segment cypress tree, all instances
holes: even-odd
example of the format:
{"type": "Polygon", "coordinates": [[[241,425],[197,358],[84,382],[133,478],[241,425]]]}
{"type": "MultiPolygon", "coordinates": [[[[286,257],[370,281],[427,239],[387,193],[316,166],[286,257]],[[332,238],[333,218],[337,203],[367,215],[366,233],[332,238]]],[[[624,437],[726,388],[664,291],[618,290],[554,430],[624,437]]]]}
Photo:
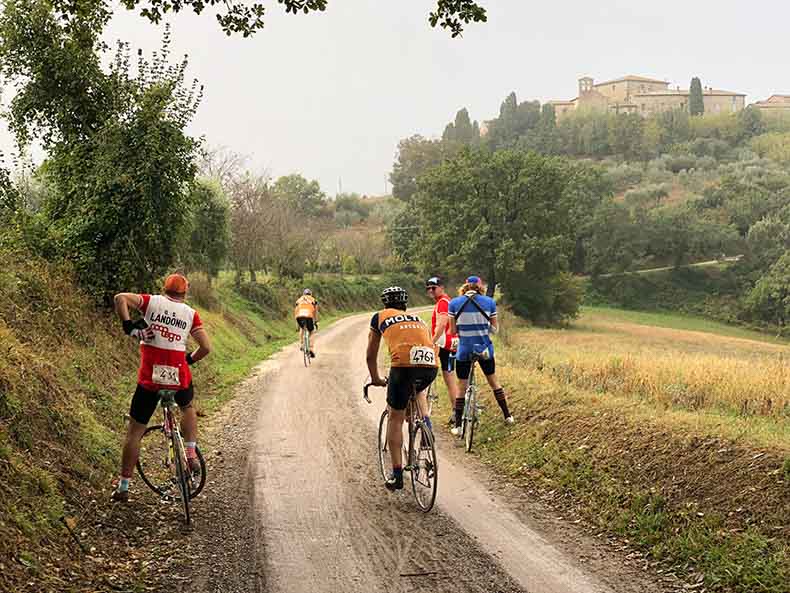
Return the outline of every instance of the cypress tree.
{"type": "Polygon", "coordinates": [[[690,115],[695,116],[704,114],[704,102],[702,88],[700,80],[698,77],[693,77],[690,84],[688,108],[690,115]]]}

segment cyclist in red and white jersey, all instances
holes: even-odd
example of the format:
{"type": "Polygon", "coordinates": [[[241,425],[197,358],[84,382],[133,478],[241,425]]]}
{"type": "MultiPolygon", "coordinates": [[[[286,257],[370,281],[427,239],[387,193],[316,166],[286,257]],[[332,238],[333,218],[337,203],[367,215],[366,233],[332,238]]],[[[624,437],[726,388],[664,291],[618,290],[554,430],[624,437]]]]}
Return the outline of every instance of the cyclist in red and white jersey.
{"type": "Polygon", "coordinates": [[[164,295],[120,293],[115,296],[115,310],[122,322],[124,333],[140,341],[141,362],[138,372],[138,384],[130,406],[130,419],[123,449],[121,473],[118,485],[112,496],[113,500],[124,502],[128,500],[129,483],[139,455],[140,441],[148,423],[159,402],[158,390],[175,390],[175,399],[182,412],[181,428],[185,441],[187,457],[193,472],[199,469],[196,451],[197,415],[192,403],[194,395],[190,366],[208,355],[211,349],[209,338],[197,312],[185,303],[188,281],[181,274],[171,274],[166,278],[163,289],[164,295]],[[139,309],[147,327],[139,330],[130,318],[129,308],[139,309]],[[193,336],[198,345],[198,350],[187,353],[187,338],[193,336]]]}
{"type": "MultiPolygon", "coordinates": [[[[431,329],[433,342],[439,346],[439,355],[443,379],[447,388],[451,411],[455,406],[455,401],[458,396],[458,383],[454,372],[455,354],[458,344],[458,337],[450,332],[449,311],[450,298],[445,292],[443,280],[437,276],[433,276],[426,281],[426,289],[435,302],[431,320],[431,329]]],[[[454,422],[454,416],[451,415],[449,423],[454,422]]]]}

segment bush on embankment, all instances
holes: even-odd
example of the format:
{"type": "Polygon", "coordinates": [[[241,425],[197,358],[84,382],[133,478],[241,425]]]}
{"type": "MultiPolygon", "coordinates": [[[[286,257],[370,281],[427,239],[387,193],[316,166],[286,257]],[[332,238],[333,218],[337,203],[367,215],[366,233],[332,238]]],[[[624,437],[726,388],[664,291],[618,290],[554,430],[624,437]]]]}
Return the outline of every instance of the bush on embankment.
{"type": "Polygon", "coordinates": [[[302,280],[283,278],[269,278],[262,281],[240,284],[239,291],[248,301],[256,304],[264,314],[286,318],[292,314],[295,299],[301,294],[304,288],[310,288],[319,302],[322,313],[329,314],[344,311],[366,310],[380,307],[380,295],[383,288],[394,285],[402,286],[408,291],[410,306],[417,306],[428,303],[423,284],[416,277],[403,274],[392,274],[371,277],[323,275],[309,276],[302,280]]]}

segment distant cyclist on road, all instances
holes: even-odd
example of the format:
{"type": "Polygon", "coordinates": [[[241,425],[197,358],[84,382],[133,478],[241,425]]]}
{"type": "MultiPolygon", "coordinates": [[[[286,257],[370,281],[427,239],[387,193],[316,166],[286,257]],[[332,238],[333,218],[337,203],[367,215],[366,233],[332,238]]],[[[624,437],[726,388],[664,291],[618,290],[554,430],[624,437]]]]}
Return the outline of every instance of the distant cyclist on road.
{"type": "Polygon", "coordinates": [[[200,467],[196,453],[197,415],[192,403],[194,391],[189,367],[209,354],[211,348],[209,338],[197,312],[184,303],[189,286],[187,279],[179,274],[171,274],[164,280],[163,295],[124,293],[115,294],[115,310],[122,322],[123,332],[140,341],[141,362],[138,373],[138,384],[132,399],[129,415],[130,419],[123,449],[120,480],[112,495],[113,501],[128,502],[130,478],[139,456],[140,441],[148,423],[159,402],[158,390],[176,390],[175,400],[181,409],[181,428],[185,441],[187,458],[192,471],[198,471],[200,467]],[[130,318],[129,308],[140,310],[147,327],[141,330],[130,318]],[[187,352],[187,338],[193,336],[199,347],[195,352],[187,352]]]}
{"type": "Polygon", "coordinates": [[[437,276],[433,276],[426,281],[426,289],[429,295],[436,303],[432,314],[431,323],[432,340],[439,346],[439,357],[443,380],[447,388],[451,409],[455,409],[457,399],[459,395],[456,377],[454,373],[455,367],[455,356],[458,345],[458,336],[450,332],[450,323],[448,313],[449,309],[450,297],[446,294],[443,280],[437,276]]]}
{"type": "MultiPolygon", "coordinates": [[[[387,440],[392,462],[393,474],[385,483],[386,488],[391,491],[403,489],[403,434],[402,430],[407,404],[413,392],[417,394],[417,401],[423,414],[427,411],[426,390],[437,376],[436,351],[429,330],[419,315],[406,313],[408,298],[407,291],[399,286],[385,288],[380,297],[385,308],[373,315],[370,324],[366,360],[373,386],[387,386],[387,401],[389,412],[387,440]],[[389,379],[381,378],[377,361],[382,336],[387,345],[391,360],[389,379]]],[[[430,418],[424,416],[425,424],[431,429],[430,418]]]]}
{"type": "MultiPolygon", "coordinates": [[[[304,344],[304,332],[307,331],[310,335],[310,349],[309,353],[310,357],[315,357],[315,341],[314,333],[318,326],[318,302],[313,296],[311,290],[306,288],[297,300],[295,304],[294,315],[300,331],[300,344],[304,344]]],[[[299,350],[303,349],[302,345],[299,350]]]]}
{"type": "Polygon", "coordinates": [[[459,381],[459,397],[456,401],[455,410],[455,427],[450,431],[455,435],[461,435],[461,428],[465,393],[468,386],[472,364],[471,357],[472,353],[487,353],[487,357],[479,360],[479,365],[492,390],[506,423],[513,424],[514,420],[509,410],[504,390],[498,382],[495,373],[494,347],[489,334],[498,332],[498,324],[496,306],[494,299],[485,295],[485,288],[480,278],[476,276],[469,276],[459,292],[460,296],[453,298],[449,305],[450,331],[459,335],[459,345],[456,357],[456,371],[459,381]]]}

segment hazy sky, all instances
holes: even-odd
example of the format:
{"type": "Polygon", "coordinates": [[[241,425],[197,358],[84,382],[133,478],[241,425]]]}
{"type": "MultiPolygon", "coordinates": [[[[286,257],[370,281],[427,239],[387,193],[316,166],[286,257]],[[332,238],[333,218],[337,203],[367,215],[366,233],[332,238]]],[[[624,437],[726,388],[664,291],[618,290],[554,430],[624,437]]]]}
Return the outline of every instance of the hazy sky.
{"type": "MultiPolygon", "coordinates": [[[[250,39],[224,36],[209,11],[200,18],[187,13],[172,18],[175,55],[190,54],[190,73],[206,86],[205,98],[191,130],[212,145],[223,145],[250,156],[253,169],[267,169],[274,177],[296,171],[319,180],[324,190],[334,195],[341,177],[343,190],[371,194],[382,194],[399,139],[415,133],[437,137],[459,108],[467,107],[474,120],[496,117],[501,100],[512,90],[520,99],[573,99],[579,75],[592,75],[598,82],[631,73],[659,78],[687,87],[691,76],[699,75],[704,85],[747,93],[749,103],[775,92],[790,92],[790,56],[786,44],[790,5],[777,1],[753,4],[739,0],[666,0],[650,3],[631,0],[567,0],[559,2],[516,0],[478,0],[488,9],[489,23],[470,25],[463,38],[451,39],[446,31],[430,29],[426,19],[433,0],[330,0],[327,12],[308,15],[286,15],[274,0],[269,0],[267,27],[250,39]]],[[[107,40],[123,39],[147,50],[156,49],[163,30],[120,8],[107,33],[107,40]]],[[[9,148],[7,133],[0,128],[0,148],[9,148]]]]}

